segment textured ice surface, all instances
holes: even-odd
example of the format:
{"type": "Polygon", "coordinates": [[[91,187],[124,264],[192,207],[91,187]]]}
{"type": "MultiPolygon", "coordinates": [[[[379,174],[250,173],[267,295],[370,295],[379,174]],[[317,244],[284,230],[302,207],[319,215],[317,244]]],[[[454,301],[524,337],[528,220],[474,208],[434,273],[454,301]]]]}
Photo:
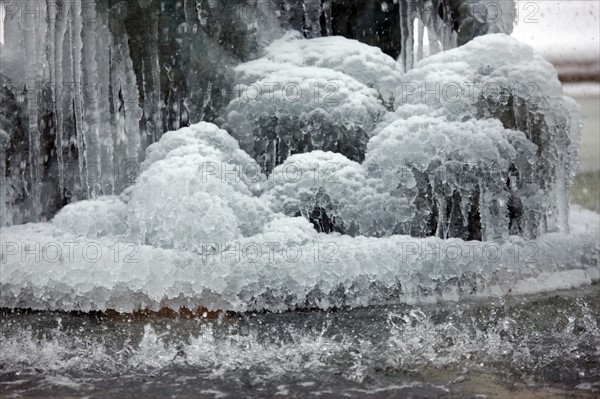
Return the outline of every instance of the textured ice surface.
{"type": "Polygon", "coordinates": [[[312,221],[317,231],[324,232],[334,231],[355,236],[360,235],[377,237],[394,234],[410,232],[409,225],[416,208],[412,203],[415,196],[414,183],[411,189],[396,189],[400,181],[390,184],[382,179],[378,171],[365,169],[361,164],[351,161],[340,154],[330,152],[314,151],[310,153],[293,155],[275,169],[269,178],[267,187],[262,197],[268,200],[273,210],[292,216],[303,216],[312,221]]]}
{"type": "MultiPolygon", "coordinates": [[[[527,225],[528,220],[511,214],[513,202],[526,197],[532,199],[543,194],[530,184],[535,162],[536,145],[528,141],[522,132],[505,129],[499,121],[491,119],[454,122],[430,116],[414,116],[407,119],[399,119],[389,125],[370,140],[364,166],[366,170],[380,171],[384,186],[398,191],[401,197],[407,198],[416,207],[402,219],[412,221],[409,231],[404,232],[419,236],[434,235],[444,238],[453,237],[467,239],[489,240],[499,238],[507,238],[509,233],[530,236],[536,235],[529,232],[537,227],[527,225]]],[[[538,209],[528,209],[529,202],[522,212],[528,214],[538,209]]]]}
{"type": "Polygon", "coordinates": [[[41,2],[37,0],[24,0],[17,3],[2,2],[7,10],[2,17],[2,30],[5,34],[0,65],[0,128],[10,133],[11,143],[8,151],[14,155],[5,161],[8,168],[7,217],[2,220],[6,225],[51,219],[66,202],[106,195],[119,195],[131,183],[115,178],[115,165],[138,163],[143,160],[144,150],[165,132],[204,120],[216,120],[220,109],[229,102],[229,89],[232,83],[232,66],[257,56],[261,49],[284,32],[277,11],[280,5],[270,1],[233,1],[226,0],[165,2],[158,0],[128,1],[93,1],[85,5],[79,1],[41,2]]]}
{"type": "Polygon", "coordinates": [[[3,229],[0,271],[0,307],[30,307],[39,309],[88,310],[113,308],[124,312],[147,307],[155,309],[165,306],[174,308],[204,306],[210,309],[250,310],[255,309],[284,310],[305,307],[359,306],[377,304],[422,301],[453,300],[473,296],[505,295],[510,291],[521,293],[576,286],[599,279],[598,258],[599,215],[578,209],[573,214],[571,233],[550,233],[530,242],[513,236],[504,243],[467,242],[459,239],[415,238],[399,235],[381,238],[353,237],[335,234],[329,235],[320,234],[303,218],[279,217],[266,224],[261,234],[224,243],[206,243],[205,249],[212,248],[218,251],[199,253],[134,244],[103,237],[92,240],[66,232],[51,224],[29,224],[3,229]]]}
{"type": "Polygon", "coordinates": [[[91,200],[81,201],[70,204],[65,207],[53,218],[52,223],[59,228],[78,236],[90,238],[94,238],[107,236],[112,237],[117,237],[124,234],[128,231],[127,217],[127,206],[117,197],[107,196],[91,200]]]}
{"type": "Polygon", "coordinates": [[[392,70],[393,61],[379,50],[351,40],[333,37],[318,39],[316,44],[290,34],[274,44],[265,57],[236,67],[239,83],[236,87],[236,98],[227,106],[227,129],[240,142],[240,146],[252,156],[267,173],[292,154],[318,150],[338,152],[355,161],[362,161],[369,135],[385,112],[380,93],[376,89],[387,88],[389,95],[393,80],[397,82],[399,78],[398,70],[392,70]],[[344,45],[330,56],[317,50],[321,44],[333,49],[339,44],[344,45]],[[385,72],[375,70],[377,59],[385,72]],[[276,56],[281,48],[287,48],[286,53],[276,56]],[[315,58],[318,54],[323,54],[322,58],[315,58]]]}
{"type": "MultiPolygon", "coordinates": [[[[260,169],[224,131],[204,122],[166,135],[162,141],[150,147],[138,181],[120,197],[81,202],[67,207],[50,223],[15,226],[2,230],[0,274],[0,306],[71,310],[135,309],[185,306],[235,310],[282,310],[311,307],[356,306],[403,302],[453,300],[473,295],[484,296],[574,286],[598,279],[598,214],[576,211],[571,233],[545,234],[532,241],[512,236],[502,241],[478,242],[446,237],[465,235],[451,233],[466,212],[465,201],[454,201],[442,236],[416,239],[407,235],[380,236],[403,232],[401,222],[411,222],[417,202],[411,200],[422,185],[416,169],[431,179],[436,201],[447,201],[439,194],[447,188],[469,193],[473,188],[466,174],[454,173],[452,161],[460,167],[474,163],[479,176],[484,162],[526,162],[536,148],[520,132],[504,129],[498,121],[444,122],[440,116],[417,116],[391,123],[372,139],[363,166],[338,154],[319,151],[291,156],[284,164],[276,168],[268,178],[252,174],[260,169]],[[318,233],[309,219],[311,209],[321,208],[335,225],[339,217],[348,235],[318,233]],[[400,183],[395,167],[407,164],[415,166],[400,183]],[[127,214],[127,228],[124,232],[123,215],[127,214]]],[[[505,196],[502,172],[494,168],[488,173],[500,173],[500,179],[484,179],[483,189],[492,191],[495,201],[505,196]]],[[[484,216],[491,222],[502,220],[484,216]]]]}
{"type": "Polygon", "coordinates": [[[303,215],[315,223],[331,223],[333,226],[317,226],[319,231],[336,231],[352,235],[381,236],[396,234],[407,234],[419,237],[430,236],[476,240],[506,239],[510,233],[536,237],[536,225],[529,226],[529,219],[513,214],[514,203],[524,197],[533,199],[522,207],[525,215],[539,211],[533,207],[535,195],[540,196],[544,193],[530,185],[535,160],[536,146],[528,140],[522,132],[506,129],[496,120],[471,120],[463,122],[450,122],[440,117],[418,116],[398,119],[386,127],[369,141],[365,161],[362,165],[349,160],[340,154],[317,151],[292,156],[274,170],[268,180],[268,189],[263,195],[268,198],[274,210],[291,216],[303,215]]]}
{"type": "MultiPolygon", "coordinates": [[[[474,40],[463,47],[427,58],[406,74],[395,88],[395,110],[388,113],[380,97],[385,83],[373,72],[380,53],[342,38],[319,39],[324,47],[344,42],[331,59],[320,58],[313,45],[288,35],[267,52],[267,57],[237,68],[244,86],[238,86],[238,97],[227,106],[227,126],[238,142],[217,126],[205,122],[165,134],[159,142],[148,147],[138,180],[120,196],[81,202],[66,207],[51,223],[16,226],[2,230],[2,262],[0,266],[0,306],[72,310],[158,308],[162,306],[241,310],[352,306],[425,300],[429,301],[533,291],[582,284],[598,279],[598,214],[579,211],[568,232],[568,188],[577,165],[578,115],[572,101],[564,98],[554,70],[532,50],[501,34],[474,40]]],[[[120,154],[130,155],[139,153],[139,137],[119,136],[120,154]]],[[[128,113],[116,119],[123,135],[135,124],[128,113]]],[[[93,144],[85,154],[97,158],[93,144]]]]}
{"type": "Polygon", "coordinates": [[[239,149],[237,142],[224,131],[211,124],[202,122],[196,125],[165,134],[161,141],[149,147],[148,156],[142,167],[142,172],[137,183],[130,188],[123,196],[130,211],[130,227],[141,235],[141,242],[165,248],[202,251],[202,243],[207,241],[226,242],[243,235],[256,234],[270,217],[271,212],[266,205],[253,195],[251,187],[256,186],[264,179],[257,164],[245,153],[239,149]]]}
{"type": "Polygon", "coordinates": [[[572,99],[564,96],[555,69],[530,47],[502,34],[495,34],[475,38],[464,46],[437,54],[423,60],[402,77],[402,83],[397,88],[395,99],[396,113],[388,115],[376,130],[375,135],[389,123],[398,118],[402,119],[415,114],[439,116],[445,120],[461,122],[471,119],[486,119],[491,118],[500,120],[505,128],[523,132],[529,141],[537,146],[536,157],[532,159],[533,173],[530,178],[516,164],[515,178],[519,183],[524,179],[528,180],[529,194],[519,197],[513,213],[522,215],[520,224],[529,225],[519,227],[518,233],[527,236],[536,236],[547,231],[568,230],[568,191],[578,167],[578,153],[581,118],[579,108],[572,99]],[[528,213],[526,208],[537,210],[528,213]]]}
{"type": "MultiPolygon", "coordinates": [[[[299,39],[296,34],[288,34],[268,47],[263,58],[237,66],[238,79],[243,83],[239,96],[228,107],[228,128],[267,173],[294,154],[320,150],[338,152],[355,162],[362,162],[365,155],[363,192],[347,187],[343,189],[356,195],[350,196],[323,183],[310,186],[319,192],[321,204],[285,209],[286,214],[301,213],[315,223],[316,213],[324,211],[333,227],[319,230],[379,236],[394,233],[484,240],[504,238],[511,234],[532,238],[549,231],[568,230],[568,192],[578,165],[577,157],[580,126],[579,110],[572,100],[564,96],[553,67],[530,48],[503,34],[481,36],[459,48],[446,51],[423,60],[406,74],[398,76],[396,69],[378,75],[372,65],[378,54],[364,45],[340,38],[299,39]],[[395,111],[386,113],[359,81],[374,87],[394,88],[395,111]],[[335,85],[332,101],[318,101],[316,88],[330,86],[335,85]],[[320,56],[318,44],[338,48],[331,57],[320,56]],[[385,174],[384,181],[378,180],[381,173],[385,174]],[[391,80],[377,80],[387,75],[391,80]],[[347,59],[339,54],[351,54],[347,59]]],[[[306,195],[306,178],[301,176],[302,191],[293,194],[297,200],[306,195]]],[[[280,195],[274,196],[280,208],[292,203],[280,195]]],[[[346,167],[345,159],[337,167],[346,167]]]]}
{"type": "Polygon", "coordinates": [[[330,69],[341,72],[378,91],[384,100],[389,101],[393,95],[393,89],[400,83],[402,70],[400,65],[378,48],[339,36],[324,37],[306,40],[297,32],[289,32],[280,39],[276,40],[264,50],[264,55],[260,59],[242,64],[235,68],[238,82],[249,84],[259,80],[272,72],[288,69],[292,66],[306,67],[311,66],[330,69]]]}
{"type": "Polygon", "coordinates": [[[331,152],[314,151],[309,153],[292,155],[281,165],[275,168],[269,178],[267,189],[262,196],[271,203],[272,209],[290,216],[303,216],[308,219],[318,219],[317,223],[331,223],[333,226],[318,226],[318,230],[328,232],[332,230],[343,232],[350,228],[349,224],[358,222],[356,214],[348,214],[356,205],[357,201],[365,198],[363,190],[366,184],[366,179],[361,165],[339,154],[331,152]],[[321,217],[320,213],[324,213],[328,219],[321,217]]]}
{"type": "MultiPolygon", "coordinates": [[[[146,151],[145,161],[141,165],[142,172],[146,170],[155,162],[168,158],[196,154],[208,157],[218,158],[222,161],[235,166],[244,176],[248,178],[243,181],[250,185],[261,182],[264,178],[256,168],[252,169],[253,161],[248,154],[239,148],[238,142],[225,131],[210,123],[201,122],[178,130],[165,133],[158,142],[150,146],[146,151]]],[[[226,171],[219,170],[212,173],[222,172],[226,171]]]]}

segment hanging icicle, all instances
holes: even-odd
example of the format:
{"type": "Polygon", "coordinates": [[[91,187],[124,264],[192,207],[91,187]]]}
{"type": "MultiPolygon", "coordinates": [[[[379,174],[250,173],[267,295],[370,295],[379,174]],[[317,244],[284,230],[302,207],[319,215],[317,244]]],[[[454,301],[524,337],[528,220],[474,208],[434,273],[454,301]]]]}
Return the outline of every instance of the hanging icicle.
{"type": "Polygon", "coordinates": [[[321,4],[321,0],[303,0],[304,20],[304,28],[305,36],[308,38],[321,37],[321,32],[320,19],[322,12],[321,4]]]}
{"type": "Polygon", "coordinates": [[[410,0],[399,0],[399,7],[401,31],[401,50],[400,61],[405,71],[407,71],[413,68],[414,32],[414,21],[416,17],[414,10],[414,3],[410,0]]]}
{"type": "MultiPolygon", "coordinates": [[[[41,173],[40,140],[41,132],[38,124],[39,114],[40,89],[42,84],[43,61],[40,56],[41,54],[42,39],[45,29],[45,25],[36,22],[37,14],[25,15],[23,30],[25,45],[25,69],[26,77],[25,81],[28,117],[29,157],[29,163],[30,167],[29,171],[30,179],[29,193],[31,201],[31,216],[33,221],[40,221],[42,212],[41,201],[41,173]]],[[[35,9],[35,0],[29,0],[26,6],[30,9],[35,9]]]]}

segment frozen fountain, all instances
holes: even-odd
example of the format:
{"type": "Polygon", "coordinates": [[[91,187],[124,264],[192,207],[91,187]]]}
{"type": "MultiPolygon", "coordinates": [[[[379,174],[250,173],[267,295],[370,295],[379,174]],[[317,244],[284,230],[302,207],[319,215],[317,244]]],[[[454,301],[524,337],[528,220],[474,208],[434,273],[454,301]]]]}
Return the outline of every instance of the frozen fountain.
{"type": "Polygon", "coordinates": [[[555,69],[530,47],[511,38],[514,1],[410,0],[252,0],[0,1],[0,184],[0,393],[63,396],[138,397],[312,396],[383,397],[464,397],[538,394],[531,386],[594,395],[599,389],[600,330],[598,324],[600,215],[569,204],[569,192],[577,171],[582,114],[573,100],[565,96],[555,69]]]}
{"type": "Polygon", "coordinates": [[[445,11],[453,2],[400,3],[393,5],[405,36],[398,63],[378,48],[342,36],[318,37],[331,32],[330,5],[304,1],[303,34],[283,29],[295,24],[299,1],[278,6],[275,2],[241,3],[234,14],[254,21],[230,20],[232,34],[215,31],[217,4],[187,1],[174,6],[168,2],[100,3],[63,3],[43,8],[49,23],[38,23],[12,10],[4,26],[3,109],[11,110],[3,121],[2,225],[2,252],[0,305],[4,307],[89,311],[203,307],[214,310],[281,310],[443,300],[570,287],[598,280],[598,215],[569,211],[569,189],[578,166],[579,110],[572,100],[564,96],[554,68],[531,49],[508,36],[513,26],[502,18],[486,24],[464,10],[459,24],[472,27],[470,41],[453,30],[445,11]],[[231,53],[222,43],[243,38],[245,45],[231,53]],[[149,23],[143,26],[131,19],[137,11],[149,16],[149,23]],[[428,57],[424,58],[423,29],[429,33],[428,57]]]}

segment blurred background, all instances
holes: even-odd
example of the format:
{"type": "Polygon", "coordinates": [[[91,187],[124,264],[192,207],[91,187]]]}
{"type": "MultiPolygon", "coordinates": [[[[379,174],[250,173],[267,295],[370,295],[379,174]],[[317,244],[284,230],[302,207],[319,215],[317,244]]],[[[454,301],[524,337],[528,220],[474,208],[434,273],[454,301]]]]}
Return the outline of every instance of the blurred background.
{"type": "Polygon", "coordinates": [[[572,202],[600,212],[600,43],[599,39],[600,25],[600,2],[596,0],[568,1],[553,1],[543,0],[534,2],[528,1],[517,1],[519,15],[514,27],[513,36],[519,40],[529,44],[541,52],[556,68],[566,93],[577,101],[582,107],[584,118],[581,142],[580,170],[572,190],[572,202]]]}

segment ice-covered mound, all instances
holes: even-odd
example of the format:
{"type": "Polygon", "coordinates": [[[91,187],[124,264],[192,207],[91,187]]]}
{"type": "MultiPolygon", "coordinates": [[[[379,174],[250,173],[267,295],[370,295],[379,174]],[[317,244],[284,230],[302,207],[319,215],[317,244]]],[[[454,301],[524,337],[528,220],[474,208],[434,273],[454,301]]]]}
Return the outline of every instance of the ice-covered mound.
{"type": "Polygon", "coordinates": [[[531,178],[536,160],[536,146],[527,140],[522,132],[506,129],[496,120],[470,120],[462,122],[452,122],[440,117],[424,116],[414,116],[407,119],[397,119],[370,140],[364,164],[365,169],[380,171],[384,186],[394,188],[417,207],[402,218],[412,222],[407,232],[417,236],[434,235],[443,238],[456,238],[481,240],[506,239],[510,233],[528,237],[537,236],[536,224],[526,216],[536,211],[535,202],[543,194],[530,185],[531,178]],[[517,203],[522,203],[519,213],[515,208],[517,203]]]}
{"type": "Polygon", "coordinates": [[[224,131],[209,123],[200,123],[193,126],[165,134],[162,140],[148,148],[146,161],[142,164],[142,171],[137,183],[124,194],[130,215],[129,222],[132,232],[139,232],[142,242],[160,247],[203,252],[202,242],[210,241],[223,242],[235,239],[242,235],[255,235],[271,217],[271,212],[265,203],[255,196],[251,189],[264,179],[257,164],[237,146],[237,142],[224,131]]]}
{"type": "Polygon", "coordinates": [[[310,66],[331,69],[348,75],[369,87],[376,89],[385,101],[393,101],[394,88],[401,82],[402,67],[394,59],[384,53],[377,47],[367,45],[354,40],[338,36],[323,37],[305,40],[299,32],[289,32],[281,38],[275,41],[265,48],[263,58],[236,66],[237,82],[248,84],[261,80],[272,72],[288,69],[293,66],[305,67],[310,66]]]}
{"type": "Polygon", "coordinates": [[[128,230],[128,226],[127,221],[128,217],[127,206],[118,197],[112,196],[106,196],[91,200],[81,201],[70,204],[65,207],[52,219],[52,223],[59,228],[80,237],[95,238],[108,236],[111,237],[117,237],[126,234],[128,230]]]}
{"type": "Polygon", "coordinates": [[[600,249],[598,243],[600,225],[599,214],[576,210],[572,218],[573,224],[570,233],[549,233],[529,242],[515,236],[503,243],[463,241],[459,239],[419,238],[398,235],[381,238],[356,237],[318,234],[304,218],[278,217],[266,225],[261,234],[224,243],[204,241],[202,253],[139,245],[104,237],[92,240],[66,232],[49,223],[22,225],[3,229],[0,271],[0,307],[75,310],[102,310],[110,308],[125,311],[148,307],[154,310],[166,306],[177,310],[181,306],[242,311],[258,309],[282,310],[311,307],[355,306],[420,301],[457,300],[461,298],[541,291],[587,284],[600,278],[598,263],[600,249]]]}
{"type": "MultiPolygon", "coordinates": [[[[549,231],[568,229],[568,192],[578,165],[578,155],[581,118],[579,108],[572,99],[564,96],[555,69],[529,46],[503,34],[493,34],[475,38],[464,46],[437,54],[419,62],[414,69],[403,75],[402,82],[397,88],[395,97],[396,115],[389,115],[376,130],[376,133],[397,118],[403,118],[415,111],[424,114],[440,116],[450,121],[493,118],[500,120],[505,128],[524,132],[529,141],[537,145],[537,156],[531,181],[531,195],[520,200],[530,202],[531,207],[537,206],[536,213],[529,216],[536,219],[531,226],[534,235],[549,231]],[[541,190],[542,196],[535,195],[541,190]]],[[[516,175],[520,178],[521,170],[517,170],[516,175]]]]}
{"type": "MultiPolygon", "coordinates": [[[[142,172],[146,170],[155,162],[168,158],[196,154],[207,157],[217,158],[221,161],[234,166],[239,178],[251,188],[257,183],[264,181],[265,177],[253,160],[246,152],[240,149],[237,140],[230,136],[228,132],[211,123],[202,122],[163,134],[159,142],[152,144],[146,151],[145,161],[141,165],[142,172]]],[[[211,170],[209,174],[225,174],[231,170],[220,169],[211,170]]]]}
{"type": "Polygon", "coordinates": [[[345,220],[347,224],[355,220],[347,214],[348,209],[354,206],[360,197],[358,194],[366,184],[365,176],[361,165],[340,154],[330,152],[314,151],[309,153],[292,155],[285,162],[274,169],[268,181],[267,189],[263,195],[271,204],[273,210],[291,216],[302,216],[312,221],[318,231],[328,233],[333,231],[344,232],[352,227],[343,225],[345,220]]]}
{"type": "Polygon", "coordinates": [[[442,117],[424,116],[414,116],[392,122],[369,141],[365,162],[361,165],[339,154],[316,151],[292,156],[274,170],[268,180],[268,190],[262,195],[269,200],[274,210],[290,216],[302,215],[313,222],[318,231],[335,231],[352,235],[387,236],[394,234],[408,234],[419,237],[431,236],[477,240],[506,239],[510,233],[532,238],[538,235],[536,220],[529,216],[538,211],[536,207],[543,192],[530,184],[536,157],[536,145],[527,140],[523,132],[505,129],[498,120],[471,120],[463,122],[449,122],[442,117]]]}
{"type": "Polygon", "coordinates": [[[333,231],[355,236],[360,235],[380,237],[397,233],[406,233],[403,229],[415,211],[414,205],[410,203],[415,196],[415,191],[404,187],[402,191],[397,189],[398,183],[387,184],[375,173],[369,173],[362,165],[348,159],[342,155],[331,152],[314,151],[309,153],[293,155],[274,170],[268,180],[267,188],[262,197],[268,200],[273,210],[291,216],[303,216],[312,222],[317,231],[329,233],[333,231]]]}
{"type": "Polygon", "coordinates": [[[242,86],[236,98],[227,106],[227,128],[245,150],[268,172],[281,163],[291,154],[307,152],[314,150],[332,151],[340,153],[355,161],[362,161],[370,133],[379,121],[385,110],[375,91],[346,74],[329,69],[314,67],[291,67],[271,73],[249,86],[242,86]]]}

